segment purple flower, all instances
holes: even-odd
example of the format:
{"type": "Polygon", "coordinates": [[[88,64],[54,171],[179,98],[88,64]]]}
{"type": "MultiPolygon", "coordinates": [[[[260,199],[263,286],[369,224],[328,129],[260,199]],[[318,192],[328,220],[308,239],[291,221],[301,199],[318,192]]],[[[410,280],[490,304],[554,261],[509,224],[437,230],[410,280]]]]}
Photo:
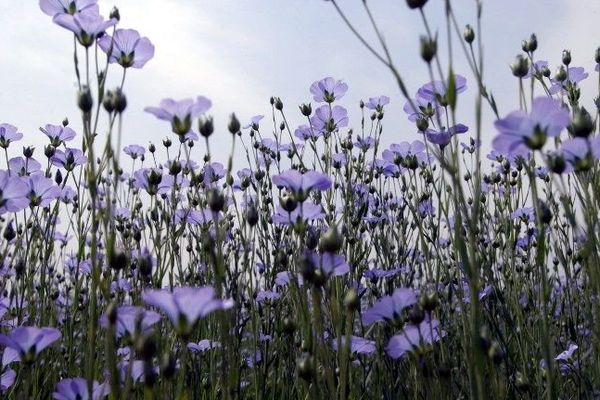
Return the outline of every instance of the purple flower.
{"type": "Polygon", "coordinates": [[[212,105],[211,101],[205,97],[199,96],[195,101],[192,99],[186,99],[178,101],[168,98],[161,101],[159,107],[146,107],[144,110],[154,115],[158,118],[170,122],[172,127],[173,132],[179,135],[186,135],[191,129],[192,119],[207,111],[212,105]]]}
{"type": "Polygon", "coordinates": [[[40,127],[40,131],[44,133],[50,140],[53,147],[58,147],[65,142],[73,139],[76,135],[75,131],[69,127],[65,127],[61,125],[55,125],[47,124],[44,128],[40,127]]]}
{"type": "Polygon", "coordinates": [[[424,98],[418,94],[412,101],[415,108],[407,101],[402,109],[408,114],[409,121],[414,122],[420,118],[428,119],[436,114],[440,115],[444,113],[444,108],[440,106],[437,102],[424,98]]]}
{"type": "Polygon", "coordinates": [[[112,37],[105,35],[98,40],[98,44],[107,55],[112,45],[112,50],[109,59],[110,64],[116,62],[124,68],[142,68],[154,55],[154,46],[147,37],[141,37],[137,30],[129,29],[117,29],[112,37]]]}
{"type": "Polygon", "coordinates": [[[5,393],[7,389],[11,387],[14,383],[16,376],[16,372],[13,370],[9,368],[5,372],[4,371],[0,377],[0,393],[5,393]]]}
{"type": "Polygon", "coordinates": [[[320,205],[309,202],[302,202],[291,212],[286,211],[279,205],[272,217],[272,222],[276,224],[289,225],[294,224],[299,221],[307,221],[320,220],[325,218],[325,214],[320,205]]]}
{"type": "Polygon", "coordinates": [[[538,150],[542,148],[548,137],[553,137],[558,136],[563,129],[570,123],[570,115],[568,110],[563,107],[560,101],[545,97],[534,98],[530,114],[527,114],[521,110],[511,112],[508,116],[503,119],[497,120],[494,124],[499,133],[493,140],[492,145],[495,150],[503,154],[512,156],[527,154],[528,150],[538,150]]]}
{"type": "Polygon", "coordinates": [[[253,116],[250,121],[247,125],[243,126],[243,130],[244,129],[252,128],[254,130],[258,130],[259,128],[259,122],[265,117],[262,115],[255,115],[257,116],[253,116]]]}
{"type": "Polygon", "coordinates": [[[314,268],[321,271],[323,277],[327,278],[331,276],[339,276],[347,274],[350,270],[350,269],[343,255],[327,252],[319,253],[312,251],[307,251],[304,255],[306,260],[309,261],[314,268]]]}
{"type": "Polygon", "coordinates": [[[329,133],[334,131],[339,128],[347,126],[349,120],[347,114],[347,110],[343,107],[337,105],[331,108],[329,105],[323,105],[316,109],[314,115],[309,119],[314,130],[323,133],[329,133]]]}
{"type": "Polygon", "coordinates": [[[5,149],[9,147],[10,143],[22,139],[23,134],[17,131],[19,130],[14,126],[3,122],[0,126],[0,147],[5,149]]]}
{"type": "Polygon", "coordinates": [[[98,9],[97,0],[40,0],[39,3],[40,9],[46,14],[52,17],[62,14],[68,14],[72,15],[76,13],[84,12],[93,13],[97,13],[98,9]]]}
{"type": "MultiPolygon", "coordinates": [[[[376,350],[376,346],[375,341],[370,340],[360,337],[352,335],[350,338],[350,353],[355,354],[366,355],[374,353],[376,350]]],[[[334,350],[338,351],[338,338],[334,338],[332,341],[332,345],[334,350]]],[[[342,348],[346,342],[346,337],[342,336],[340,339],[342,348]]]]}
{"type": "MultiPolygon", "coordinates": [[[[416,95],[421,98],[430,102],[437,102],[438,96],[443,98],[446,94],[448,86],[448,81],[444,82],[437,80],[426,84],[419,89],[416,95]]],[[[467,88],[466,84],[466,80],[463,76],[456,74],[455,77],[455,89],[457,94],[464,92],[467,88]]]]}
{"type": "Polygon", "coordinates": [[[143,146],[135,145],[129,145],[123,148],[124,153],[128,155],[134,160],[143,156],[144,156],[146,150],[143,146]]]}
{"type": "Polygon", "coordinates": [[[333,77],[326,77],[319,81],[314,82],[310,87],[310,91],[313,95],[313,99],[318,102],[324,102],[331,103],[336,100],[338,100],[344,96],[348,89],[348,85],[339,80],[336,81],[333,77]]]}
{"type": "Polygon", "coordinates": [[[102,35],[106,29],[117,24],[117,20],[113,18],[107,21],[105,21],[103,17],[96,13],[90,12],[86,12],[84,13],[77,13],[73,15],[69,14],[58,14],[54,16],[53,21],[60,26],[74,33],[82,46],[89,47],[94,43],[96,39],[102,35]]]}
{"type": "Polygon", "coordinates": [[[394,359],[400,358],[405,354],[420,346],[435,343],[446,334],[439,329],[439,321],[434,319],[435,320],[426,320],[417,325],[409,325],[404,328],[403,331],[392,337],[385,349],[387,355],[394,359]]]}
{"type": "Polygon", "coordinates": [[[48,327],[41,328],[33,327],[17,327],[8,335],[0,334],[0,344],[17,352],[22,361],[28,363],[33,362],[39,353],[47,347],[61,338],[61,334],[59,330],[54,328],[48,327]]]}
{"type": "Polygon", "coordinates": [[[578,348],[579,347],[575,344],[571,343],[568,349],[562,352],[557,356],[555,358],[556,361],[568,362],[572,359],[573,355],[578,348]]]}
{"type": "Polygon", "coordinates": [[[15,173],[20,176],[30,175],[37,172],[41,171],[41,164],[33,158],[26,159],[22,157],[14,157],[9,160],[9,167],[10,171],[15,173]]]}
{"type": "Polygon", "coordinates": [[[272,183],[281,188],[285,188],[292,192],[296,196],[296,200],[303,202],[307,198],[310,191],[313,190],[323,191],[328,189],[331,187],[332,183],[331,179],[325,174],[314,171],[308,171],[303,174],[296,170],[290,169],[280,174],[274,175],[272,178],[272,183]]]}
{"type": "Polygon", "coordinates": [[[551,94],[555,94],[561,92],[566,93],[566,90],[567,84],[576,84],[587,78],[589,75],[584,69],[583,67],[569,67],[567,70],[567,80],[562,82],[555,79],[551,79],[552,84],[549,90],[551,94]]]}
{"type": "Polygon", "coordinates": [[[27,197],[29,193],[29,186],[24,180],[16,176],[10,176],[9,171],[0,170],[0,214],[3,214],[7,212],[16,212],[25,209],[29,204],[29,200],[27,197]]]}
{"type": "Polygon", "coordinates": [[[529,72],[522,78],[526,79],[537,76],[539,73],[541,77],[541,73],[543,69],[548,67],[548,61],[539,60],[534,63],[534,64],[530,65],[530,67],[529,72]]]}
{"type": "MultiPolygon", "coordinates": [[[[144,333],[153,325],[157,323],[161,318],[159,314],[153,311],[136,306],[120,306],[116,311],[117,318],[116,323],[116,335],[118,338],[124,336],[133,337],[136,332],[136,328],[139,324],[141,331],[136,333],[144,333]]],[[[109,325],[109,321],[107,316],[103,315],[100,320],[101,325],[106,329],[109,325]]]]}
{"type": "Polygon", "coordinates": [[[403,310],[408,307],[417,303],[417,295],[415,291],[409,288],[397,288],[391,296],[384,296],[374,303],[372,307],[363,313],[363,324],[368,325],[378,322],[383,322],[392,321],[398,318],[403,310]]]}
{"type": "Polygon", "coordinates": [[[590,140],[579,137],[565,140],[562,144],[560,149],[564,158],[573,169],[578,172],[582,171],[586,171],[592,168],[596,159],[600,156],[600,136],[590,140]]]}
{"type": "Polygon", "coordinates": [[[94,380],[93,385],[93,391],[90,397],[88,390],[87,380],[83,378],[62,379],[57,385],[52,397],[56,400],[99,400],[104,398],[110,394],[110,386],[106,383],[100,384],[94,380]]]}
{"type": "Polygon", "coordinates": [[[380,97],[375,97],[369,98],[369,100],[365,103],[365,107],[369,109],[374,110],[378,112],[382,111],[384,106],[390,103],[390,98],[387,96],[378,96],[380,97]]]}
{"type": "Polygon", "coordinates": [[[392,144],[389,149],[384,150],[382,154],[383,159],[393,164],[402,166],[411,169],[415,169],[420,165],[429,163],[429,156],[426,152],[426,147],[424,143],[418,140],[416,140],[411,143],[407,142],[402,142],[398,144],[392,144]]]}
{"type": "Polygon", "coordinates": [[[151,289],[143,291],[142,298],[147,304],[157,307],[162,310],[166,314],[173,324],[179,335],[184,337],[190,334],[191,330],[198,320],[217,310],[225,310],[231,308],[234,304],[232,300],[221,300],[215,298],[215,290],[211,287],[207,286],[198,288],[186,287],[181,287],[175,288],[172,292],[165,290],[151,289]]]}
{"type": "Polygon", "coordinates": [[[52,179],[46,177],[42,174],[33,174],[26,179],[29,186],[29,190],[28,197],[30,202],[29,206],[34,207],[39,206],[42,207],[46,207],[61,195],[61,189],[55,185],[52,179]]]}
{"type": "Polygon", "coordinates": [[[455,126],[453,126],[447,129],[443,128],[440,132],[432,129],[426,129],[425,134],[426,138],[432,143],[439,145],[441,149],[444,149],[450,142],[452,138],[455,134],[460,134],[464,133],[468,131],[468,127],[462,124],[458,124],[455,126]]]}
{"type": "Polygon", "coordinates": [[[163,194],[168,192],[173,187],[174,179],[171,175],[163,175],[161,170],[154,168],[142,168],[134,172],[134,179],[133,183],[135,187],[146,190],[151,195],[163,194]]]}
{"type": "Polygon", "coordinates": [[[315,140],[319,137],[323,135],[321,131],[317,131],[313,129],[307,125],[301,125],[294,132],[295,136],[305,141],[310,140],[315,140]]]}
{"type": "Polygon", "coordinates": [[[82,165],[87,162],[87,158],[81,150],[73,148],[65,148],[64,152],[60,150],[56,149],[54,154],[51,159],[51,163],[56,166],[61,167],[68,171],[72,171],[76,166],[82,165]]]}
{"type": "Polygon", "coordinates": [[[209,350],[219,348],[221,347],[221,343],[217,341],[212,341],[208,339],[204,339],[196,343],[191,342],[187,344],[187,348],[191,351],[196,353],[200,353],[205,352],[209,350]]]}

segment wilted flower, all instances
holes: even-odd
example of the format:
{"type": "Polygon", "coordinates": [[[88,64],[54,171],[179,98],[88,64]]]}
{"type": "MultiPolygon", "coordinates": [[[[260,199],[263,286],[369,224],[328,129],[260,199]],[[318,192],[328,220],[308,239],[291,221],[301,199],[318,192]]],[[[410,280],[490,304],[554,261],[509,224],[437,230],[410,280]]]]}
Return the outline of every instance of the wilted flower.
{"type": "Polygon", "coordinates": [[[141,37],[137,30],[129,29],[119,29],[115,31],[113,38],[106,34],[98,40],[98,44],[103,51],[108,54],[112,47],[109,59],[110,64],[116,62],[124,68],[142,68],[154,55],[154,46],[147,37],[141,37]]]}

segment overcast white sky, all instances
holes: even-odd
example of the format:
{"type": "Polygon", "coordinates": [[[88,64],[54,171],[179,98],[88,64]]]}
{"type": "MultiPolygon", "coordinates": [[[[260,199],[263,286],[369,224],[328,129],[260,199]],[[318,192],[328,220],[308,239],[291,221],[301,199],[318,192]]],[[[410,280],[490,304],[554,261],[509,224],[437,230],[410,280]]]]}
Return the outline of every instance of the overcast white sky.
{"type": "MultiPolygon", "coordinates": [[[[227,115],[234,110],[243,123],[254,114],[269,114],[269,96],[281,96],[294,123],[303,121],[296,106],[312,99],[307,87],[316,80],[328,75],[345,80],[351,88],[342,102],[351,112],[351,125],[358,126],[360,114],[357,106],[359,99],[384,94],[393,98],[385,119],[384,139],[385,144],[419,137],[401,109],[404,102],[391,76],[354,38],[329,3],[322,0],[99,0],[102,14],[106,16],[114,4],[122,11],[120,27],[136,29],[156,45],[155,57],[141,70],[129,70],[125,90],[129,103],[125,118],[123,144],[156,142],[171,135],[168,124],[142,111],[145,106],[157,105],[163,97],[181,98],[204,95],[212,99],[217,131],[213,138],[213,152],[229,149],[229,135],[226,131],[227,115]]],[[[67,115],[73,122],[79,118],[75,103],[75,81],[72,62],[72,36],[39,10],[37,0],[0,1],[0,121],[17,125],[25,135],[24,143],[42,145],[46,141],[37,128],[47,123],[58,123],[67,115]]],[[[538,57],[550,61],[553,70],[559,63],[562,49],[572,49],[573,65],[582,66],[592,74],[594,50],[600,43],[600,0],[484,0],[485,57],[488,86],[495,94],[502,114],[509,112],[517,103],[517,82],[512,78],[508,66],[519,51],[521,41],[536,31],[539,43],[538,57]]],[[[373,10],[411,92],[426,82],[426,70],[418,55],[418,38],[424,31],[417,12],[408,10],[404,1],[371,0],[373,10]]],[[[339,0],[348,15],[369,38],[374,38],[359,0],[339,0]]],[[[425,10],[433,27],[443,33],[443,0],[430,0],[425,10]]],[[[454,0],[460,24],[474,23],[474,1],[454,0]]],[[[585,104],[591,105],[598,78],[594,73],[584,85],[585,104]]],[[[472,121],[472,98],[465,95],[460,116],[466,125],[472,121]]],[[[465,75],[473,87],[473,79],[464,63],[458,62],[455,71],[465,75]]],[[[494,134],[490,116],[484,136],[489,141],[494,134]]],[[[457,60],[463,57],[457,50],[457,60]]]]}

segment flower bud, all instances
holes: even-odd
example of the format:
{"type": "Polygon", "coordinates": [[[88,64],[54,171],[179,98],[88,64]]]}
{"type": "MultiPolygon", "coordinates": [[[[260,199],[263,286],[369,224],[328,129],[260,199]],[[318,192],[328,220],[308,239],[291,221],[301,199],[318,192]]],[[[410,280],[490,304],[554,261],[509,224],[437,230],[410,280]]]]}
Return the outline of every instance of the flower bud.
{"type": "Polygon", "coordinates": [[[406,2],[409,8],[412,9],[422,8],[427,2],[427,0],[406,0],[406,2]]]}
{"type": "Polygon", "coordinates": [[[522,78],[528,74],[529,70],[529,60],[522,55],[520,53],[516,58],[512,65],[510,67],[512,72],[515,77],[522,78]]]}
{"type": "Polygon", "coordinates": [[[26,158],[32,158],[34,151],[34,147],[30,146],[26,146],[28,147],[23,147],[23,156],[26,158]]]}
{"type": "Polygon", "coordinates": [[[595,55],[595,62],[599,64],[600,64],[600,48],[599,46],[596,50],[595,55]]]}
{"type": "Polygon", "coordinates": [[[569,126],[569,130],[572,135],[576,137],[581,137],[586,138],[594,131],[595,127],[594,120],[583,106],[575,111],[571,125],[569,126]]]}
{"type": "Polygon", "coordinates": [[[84,113],[88,113],[92,110],[93,104],[93,100],[90,88],[84,85],[78,93],[77,99],[77,103],[80,110],[84,113]]]}
{"type": "Polygon", "coordinates": [[[63,127],[65,127],[69,125],[69,121],[67,117],[65,117],[62,122],[63,127]]]}
{"type": "Polygon", "coordinates": [[[110,19],[115,19],[118,21],[120,21],[120,14],[118,9],[115,5],[111,10],[109,16],[110,19]]]}
{"type": "Polygon", "coordinates": [[[428,129],[429,125],[427,119],[423,118],[418,118],[416,121],[416,125],[419,132],[424,132],[428,129]]]}
{"type": "Polygon", "coordinates": [[[9,242],[13,240],[16,236],[16,231],[15,231],[13,226],[13,222],[11,220],[4,230],[3,234],[3,238],[7,241],[9,242]]]}
{"type": "Polygon", "coordinates": [[[119,270],[123,269],[127,266],[129,262],[129,258],[126,253],[119,249],[115,249],[109,256],[108,263],[110,268],[115,270],[119,270]]]}
{"type": "Polygon", "coordinates": [[[202,136],[206,138],[210,137],[213,134],[214,130],[214,125],[212,116],[207,116],[209,117],[201,117],[199,120],[199,131],[202,136]]]}
{"type": "Polygon", "coordinates": [[[560,82],[562,82],[566,80],[567,78],[567,72],[564,66],[562,66],[562,65],[558,67],[555,74],[555,79],[560,82]]]}
{"type": "Polygon", "coordinates": [[[338,252],[343,246],[343,237],[340,233],[336,224],[328,229],[326,233],[322,235],[320,241],[319,246],[321,251],[327,252],[334,253],[338,252]]]}
{"type": "Polygon", "coordinates": [[[357,292],[355,288],[350,288],[346,293],[344,299],[344,305],[348,310],[352,312],[357,311],[360,307],[360,299],[357,292]]]}
{"type": "Polygon", "coordinates": [[[230,114],[230,119],[228,125],[228,129],[230,133],[234,135],[238,133],[240,130],[241,126],[239,121],[234,113],[230,114]]]}
{"type": "Polygon", "coordinates": [[[122,113],[125,109],[127,105],[127,101],[126,97],[120,88],[118,88],[113,91],[113,106],[114,110],[118,113],[122,113]]]}
{"type": "Polygon", "coordinates": [[[278,97],[276,97],[275,100],[274,105],[277,110],[280,111],[283,109],[283,104],[282,100],[278,97]]]}
{"type": "Polygon", "coordinates": [[[208,204],[211,211],[216,212],[222,211],[225,205],[225,198],[220,192],[218,189],[213,189],[208,192],[207,200],[208,204]]]}
{"type": "Polygon", "coordinates": [[[303,379],[309,382],[314,378],[315,370],[314,361],[312,356],[308,354],[303,354],[297,361],[297,367],[298,375],[303,379]]]}
{"type": "Polygon", "coordinates": [[[563,50],[562,55],[562,61],[565,66],[568,66],[571,62],[571,54],[569,50],[563,50]]]}
{"type": "Polygon", "coordinates": [[[44,149],[44,153],[47,158],[50,158],[54,156],[55,152],[56,149],[51,145],[46,145],[44,149]]]}
{"type": "Polygon", "coordinates": [[[259,215],[257,210],[253,203],[252,205],[251,205],[247,208],[246,213],[246,220],[248,224],[252,227],[256,225],[258,223],[259,219],[259,215]]]}
{"type": "Polygon", "coordinates": [[[303,116],[308,117],[312,114],[312,107],[310,103],[306,104],[302,104],[300,107],[301,112],[303,116]]]}
{"type": "Polygon", "coordinates": [[[293,212],[296,209],[297,205],[297,201],[293,198],[294,197],[287,194],[284,195],[279,198],[280,204],[283,209],[289,213],[293,212]]]}
{"type": "Polygon", "coordinates": [[[437,51],[437,43],[436,39],[430,39],[426,36],[421,36],[421,57],[425,62],[430,63],[435,56],[437,51]]]}
{"type": "Polygon", "coordinates": [[[467,24],[463,33],[464,40],[468,43],[470,44],[474,41],[475,37],[475,33],[473,29],[470,25],[467,24]]]}

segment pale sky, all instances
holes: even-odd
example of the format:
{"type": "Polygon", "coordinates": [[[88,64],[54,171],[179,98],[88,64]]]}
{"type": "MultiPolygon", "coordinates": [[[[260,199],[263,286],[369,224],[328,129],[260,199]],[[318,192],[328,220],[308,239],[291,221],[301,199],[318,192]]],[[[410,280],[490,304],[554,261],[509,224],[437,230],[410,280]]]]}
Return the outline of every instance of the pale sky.
{"type": "MultiPolygon", "coordinates": [[[[143,112],[144,106],[155,105],[164,97],[181,98],[203,95],[212,99],[216,130],[212,140],[213,153],[229,150],[230,137],[226,129],[228,113],[236,112],[243,124],[255,114],[270,115],[269,96],[282,97],[292,125],[304,122],[296,106],[312,100],[308,88],[313,81],[329,76],[346,81],[350,89],[340,103],[349,109],[351,126],[360,126],[359,100],[384,94],[392,98],[384,122],[383,144],[420,138],[402,110],[404,100],[388,71],[371,56],[352,35],[329,3],[322,0],[99,0],[101,12],[106,17],[114,4],[121,12],[120,28],[134,28],[153,42],[156,48],[155,57],[141,70],[129,69],[125,88],[129,106],[125,114],[123,145],[135,143],[147,145],[150,140],[158,145],[165,136],[173,136],[167,123],[143,112]]],[[[38,156],[47,140],[37,129],[47,123],[58,124],[67,115],[74,127],[80,133],[76,122],[79,118],[74,99],[76,87],[72,61],[72,34],[52,23],[51,18],[39,11],[38,0],[0,1],[0,121],[16,125],[26,135],[23,144],[36,144],[38,156]]],[[[553,72],[560,61],[562,49],[572,49],[573,66],[582,66],[591,74],[583,88],[584,104],[591,108],[592,97],[597,95],[598,74],[593,71],[595,48],[600,45],[600,0],[484,0],[483,14],[486,82],[496,98],[502,116],[518,106],[517,84],[508,67],[520,50],[522,40],[535,31],[539,44],[536,58],[549,60],[553,72]]],[[[411,93],[427,81],[426,68],[419,58],[419,36],[425,32],[417,12],[409,10],[403,1],[371,0],[372,8],[411,93]]],[[[374,39],[360,0],[339,0],[349,17],[368,38],[374,39]]],[[[432,27],[444,34],[443,0],[430,0],[425,9],[432,27]]],[[[460,25],[475,24],[474,1],[454,0],[460,25]]],[[[473,96],[461,96],[460,123],[473,124],[473,96]]],[[[474,79],[462,59],[462,53],[456,45],[455,71],[467,77],[469,93],[474,93],[474,79]]],[[[488,110],[483,139],[489,142],[495,133],[488,110]]],[[[121,67],[112,68],[113,87],[121,67]]],[[[215,155],[214,160],[225,161],[225,155],[215,155]]]]}

